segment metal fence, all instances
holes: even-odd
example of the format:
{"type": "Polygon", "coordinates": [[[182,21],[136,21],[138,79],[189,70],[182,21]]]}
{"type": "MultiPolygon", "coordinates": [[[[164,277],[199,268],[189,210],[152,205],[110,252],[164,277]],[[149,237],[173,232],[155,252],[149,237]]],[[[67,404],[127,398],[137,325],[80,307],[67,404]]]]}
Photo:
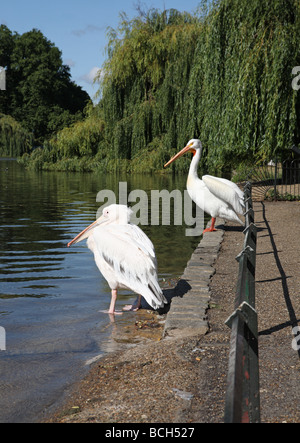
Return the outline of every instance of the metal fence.
{"type": "Polygon", "coordinates": [[[255,309],[255,274],[256,252],[257,229],[254,223],[254,214],[252,202],[252,186],[250,182],[247,182],[244,189],[244,195],[246,210],[245,216],[246,222],[244,246],[242,251],[237,257],[239,264],[239,272],[234,310],[233,314],[229,317],[226,323],[231,329],[231,336],[227,385],[225,408],[225,423],[260,423],[259,369],[258,360],[258,330],[257,313],[255,309]]]}
{"type": "Polygon", "coordinates": [[[276,159],[269,162],[258,165],[248,174],[248,179],[252,184],[252,196],[254,200],[273,199],[284,199],[289,200],[296,199],[300,199],[300,151],[298,147],[294,146],[290,149],[293,153],[290,158],[283,161],[279,161],[276,159]]]}

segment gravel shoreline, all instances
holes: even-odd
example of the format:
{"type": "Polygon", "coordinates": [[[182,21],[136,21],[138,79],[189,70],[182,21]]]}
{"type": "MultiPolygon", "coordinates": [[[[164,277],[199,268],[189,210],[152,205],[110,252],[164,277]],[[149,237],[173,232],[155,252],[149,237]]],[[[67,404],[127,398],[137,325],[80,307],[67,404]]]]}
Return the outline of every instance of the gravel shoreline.
{"type": "MultiPolygon", "coordinates": [[[[140,311],[137,315],[141,322],[151,321],[152,327],[147,329],[147,341],[134,347],[105,356],[93,365],[87,376],[74,387],[73,393],[59,411],[45,421],[65,423],[200,423],[205,422],[222,423],[224,419],[224,409],[229,351],[230,330],[224,323],[233,310],[238,270],[238,265],[235,259],[243,247],[244,236],[241,228],[227,222],[225,226],[219,226],[224,233],[220,251],[214,265],[215,273],[210,279],[209,308],[207,312],[208,329],[204,330],[183,329],[162,338],[164,316],[140,311]]],[[[270,423],[283,422],[299,422],[300,374],[299,353],[292,348],[292,340],[300,344],[300,340],[292,336],[292,329],[300,326],[300,259],[299,252],[300,226],[300,202],[257,202],[254,206],[256,223],[258,230],[256,276],[256,304],[259,322],[259,345],[261,412],[262,422],[270,423]]],[[[184,315],[184,304],[181,309],[184,315]]],[[[210,238],[214,233],[207,234],[210,238]]]]}

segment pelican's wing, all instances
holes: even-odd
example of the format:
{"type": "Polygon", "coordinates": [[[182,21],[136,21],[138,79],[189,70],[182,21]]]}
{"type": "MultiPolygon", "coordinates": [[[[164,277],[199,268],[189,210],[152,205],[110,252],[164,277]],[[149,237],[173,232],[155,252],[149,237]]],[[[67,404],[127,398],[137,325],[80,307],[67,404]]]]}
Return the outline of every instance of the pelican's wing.
{"type": "Polygon", "coordinates": [[[213,194],[221,200],[225,202],[231,206],[236,213],[243,214],[244,202],[243,197],[243,193],[236,184],[227,179],[206,175],[202,177],[202,179],[209,190],[213,194]]]}
{"type": "Polygon", "coordinates": [[[136,243],[136,245],[140,248],[148,255],[152,258],[156,260],[155,252],[153,244],[147,235],[136,225],[132,224],[130,224],[126,225],[120,226],[119,235],[122,233],[136,243]]]}
{"type": "Polygon", "coordinates": [[[97,250],[103,260],[111,267],[116,279],[120,284],[129,288],[135,292],[142,295],[151,306],[155,309],[162,307],[167,302],[158,283],[157,279],[156,258],[153,245],[150,240],[138,226],[130,224],[125,225],[108,225],[104,227],[95,228],[93,235],[97,250]]]}

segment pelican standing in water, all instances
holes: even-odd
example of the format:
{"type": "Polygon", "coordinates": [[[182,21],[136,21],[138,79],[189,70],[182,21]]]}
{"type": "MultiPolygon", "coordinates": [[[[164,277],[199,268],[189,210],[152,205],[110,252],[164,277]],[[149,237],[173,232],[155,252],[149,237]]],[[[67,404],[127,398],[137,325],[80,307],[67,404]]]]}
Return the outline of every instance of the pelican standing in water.
{"type": "Polygon", "coordinates": [[[203,231],[202,233],[216,231],[215,226],[216,217],[224,218],[228,220],[235,221],[243,225],[245,224],[240,220],[237,214],[243,214],[244,202],[243,197],[243,193],[236,184],[229,180],[208,175],[204,175],[200,181],[197,172],[198,165],[202,154],[202,145],[200,140],[196,139],[191,139],[185,147],[167,162],[163,167],[166,167],[187,152],[193,152],[193,157],[190,165],[187,183],[187,189],[190,197],[201,209],[212,217],[211,226],[203,231]]]}
{"type": "Polygon", "coordinates": [[[109,309],[107,313],[112,314],[116,314],[115,308],[118,288],[127,288],[139,294],[138,304],[135,308],[128,306],[123,309],[128,310],[138,310],[141,303],[141,295],[145,298],[148,304],[156,310],[164,306],[167,301],[163,294],[158,282],[156,257],[153,244],[143,231],[137,226],[130,223],[130,217],[133,211],[125,205],[113,204],[103,209],[103,215],[85,229],[70,242],[68,243],[68,247],[81,241],[87,238],[87,244],[89,248],[94,254],[96,263],[99,270],[107,281],[111,289],[111,301],[109,309]]]}

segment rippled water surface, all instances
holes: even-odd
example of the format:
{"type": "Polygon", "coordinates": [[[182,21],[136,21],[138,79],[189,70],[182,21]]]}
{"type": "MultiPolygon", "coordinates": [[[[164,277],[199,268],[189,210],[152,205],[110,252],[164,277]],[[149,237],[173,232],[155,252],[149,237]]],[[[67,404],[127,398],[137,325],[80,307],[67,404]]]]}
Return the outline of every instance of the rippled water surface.
{"type": "MultiPolygon", "coordinates": [[[[0,422],[37,421],[56,404],[68,387],[84,373],[86,367],[85,362],[98,355],[118,348],[116,328],[124,323],[134,321],[134,313],[127,313],[115,319],[115,323],[111,323],[108,315],[98,312],[108,308],[110,300],[110,289],[96,267],[92,254],[83,242],[69,249],[65,245],[82,229],[95,220],[96,212],[101,204],[96,202],[97,193],[104,189],[114,190],[118,198],[119,181],[127,182],[128,190],[141,189],[149,193],[151,189],[185,189],[185,177],[179,178],[159,176],[101,176],[94,174],[35,172],[25,170],[13,160],[0,159],[0,326],[6,330],[6,351],[0,351],[0,422]]],[[[185,236],[185,226],[141,226],[155,245],[161,282],[177,277],[181,274],[199,238],[185,236]]],[[[118,299],[117,308],[133,301],[136,295],[124,290],[118,299]]]]}

